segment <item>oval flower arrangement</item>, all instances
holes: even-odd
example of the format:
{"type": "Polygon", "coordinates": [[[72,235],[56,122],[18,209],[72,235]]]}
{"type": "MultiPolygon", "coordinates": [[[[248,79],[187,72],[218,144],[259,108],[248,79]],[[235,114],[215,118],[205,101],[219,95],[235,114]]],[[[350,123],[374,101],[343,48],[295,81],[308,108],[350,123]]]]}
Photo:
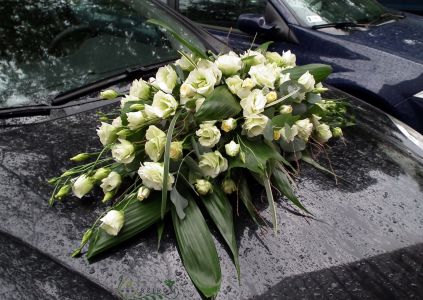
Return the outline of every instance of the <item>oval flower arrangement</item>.
{"type": "MultiPolygon", "coordinates": [[[[265,188],[275,233],[278,229],[273,192],[276,190],[304,213],[309,213],[293,192],[291,175],[297,173],[293,165],[301,160],[317,165],[308,154],[309,144],[321,148],[331,138],[342,137],[342,127],[345,123],[345,103],[332,100],[323,100],[321,94],[326,90],[321,83],[331,72],[330,66],[319,64],[296,66],[296,56],[289,51],[281,54],[267,51],[268,43],[239,55],[233,52],[217,55],[197,48],[184,40],[169,28],[157,21],[149,21],[163,27],[191,51],[181,53],[181,58],[172,64],[159,68],[155,78],[135,80],[130,87],[129,95],[122,97],[120,107],[113,118],[103,116],[101,126],[96,130],[104,149],[97,153],[81,153],[70,159],[77,162],[90,161],[70,169],[50,181],[55,187],[50,201],[51,205],[71,193],[80,199],[98,185],[105,194],[102,202],[110,204],[106,210],[83,235],[81,245],[74,251],[73,256],[81,254],[85,245],[89,244],[86,254],[89,259],[125,241],[167,217],[171,218],[181,258],[188,274],[197,288],[206,297],[216,296],[220,289],[221,271],[216,248],[202,212],[207,212],[230,249],[239,277],[240,269],[234,227],[232,206],[227,197],[238,197],[253,220],[257,223],[257,215],[245,176],[239,175],[248,171],[265,188]]],[[[113,99],[119,96],[113,89],[101,92],[103,99],[113,99]]]]}

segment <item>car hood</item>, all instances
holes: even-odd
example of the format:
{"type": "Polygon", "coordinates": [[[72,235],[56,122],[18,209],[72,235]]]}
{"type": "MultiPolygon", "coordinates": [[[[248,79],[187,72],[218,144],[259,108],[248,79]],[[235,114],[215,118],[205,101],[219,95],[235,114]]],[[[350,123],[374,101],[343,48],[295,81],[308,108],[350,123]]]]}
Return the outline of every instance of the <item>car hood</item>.
{"type": "MultiPolygon", "coordinates": [[[[277,206],[278,217],[281,221],[280,232],[276,235],[270,230],[258,229],[241,208],[235,221],[240,256],[241,278],[239,283],[229,255],[215,231],[223,275],[221,291],[216,299],[276,299],[282,294],[298,297],[330,292],[340,298],[370,296],[385,289],[398,298],[417,297],[423,286],[417,275],[421,263],[423,239],[423,161],[421,151],[410,143],[386,115],[358,100],[349,97],[355,108],[357,125],[345,130],[345,140],[333,142],[329,151],[331,165],[339,177],[337,185],[333,178],[305,164],[301,164],[301,176],[297,181],[297,193],[307,208],[314,213],[314,219],[302,217],[290,207],[284,199],[279,199],[277,206]],[[370,269],[359,269],[368,265],[370,269]]],[[[12,299],[19,295],[26,299],[46,298],[81,299],[115,298],[140,299],[147,296],[170,299],[201,299],[184,269],[178,254],[171,223],[167,223],[161,249],[157,251],[156,229],[152,228],[118,248],[109,252],[90,264],[83,258],[71,258],[70,254],[78,245],[83,233],[104,209],[98,194],[79,200],[71,196],[51,209],[47,204],[52,188],[45,181],[72,166],[68,158],[80,152],[93,151],[101,146],[95,133],[98,122],[96,109],[80,113],[64,116],[29,126],[12,126],[0,128],[0,280],[0,294],[12,299]]],[[[264,220],[271,220],[267,207],[261,199],[264,190],[255,184],[255,203],[264,220]]],[[[326,95],[331,98],[349,98],[346,94],[334,91],[326,95]]],[[[101,107],[102,112],[110,112],[117,104],[101,107]]],[[[323,156],[321,163],[330,166],[323,156]]]]}
{"type": "Polygon", "coordinates": [[[362,44],[368,47],[370,47],[423,64],[423,17],[418,16],[411,14],[405,14],[405,18],[391,23],[386,23],[379,26],[375,26],[366,31],[360,31],[356,30],[352,34],[339,36],[339,38],[362,44]]]}

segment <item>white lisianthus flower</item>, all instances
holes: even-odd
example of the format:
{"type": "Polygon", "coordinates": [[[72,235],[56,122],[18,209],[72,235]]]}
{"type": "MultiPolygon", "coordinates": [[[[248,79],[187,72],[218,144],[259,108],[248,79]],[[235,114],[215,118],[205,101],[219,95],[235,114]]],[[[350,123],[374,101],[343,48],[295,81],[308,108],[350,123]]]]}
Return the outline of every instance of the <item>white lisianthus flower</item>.
{"type": "Polygon", "coordinates": [[[298,83],[302,85],[303,85],[306,90],[307,91],[311,91],[314,89],[315,81],[315,80],[312,74],[308,71],[302,75],[298,80],[298,83]]]}
{"type": "Polygon", "coordinates": [[[232,76],[225,79],[225,82],[232,94],[237,94],[239,90],[242,87],[243,81],[238,74],[234,76],[232,76]]]}
{"type": "Polygon", "coordinates": [[[265,106],[267,102],[265,96],[264,96],[262,91],[258,89],[255,89],[245,98],[240,101],[240,104],[243,109],[243,115],[246,116],[258,114],[264,111],[265,106]]]}
{"type": "Polygon", "coordinates": [[[326,124],[321,124],[317,126],[315,130],[316,132],[316,136],[315,134],[316,140],[320,143],[325,143],[332,137],[332,133],[329,126],[326,124]]]}
{"type": "Polygon", "coordinates": [[[150,193],[150,189],[146,188],[148,187],[142,186],[138,189],[137,194],[137,198],[139,201],[143,201],[145,199],[149,197],[150,193]]]}
{"type": "Polygon", "coordinates": [[[293,125],[292,127],[287,124],[285,124],[285,126],[281,129],[279,131],[283,140],[287,142],[292,142],[294,139],[298,134],[299,133],[297,125],[293,125]]]}
{"type": "Polygon", "coordinates": [[[147,141],[145,144],[145,150],[150,159],[156,162],[160,159],[164,152],[165,148],[166,139],[166,135],[162,130],[157,127],[153,125],[150,125],[146,132],[146,137],[147,141]]]}
{"type": "MultiPolygon", "coordinates": [[[[138,172],[143,184],[148,188],[156,190],[162,190],[163,187],[164,167],[162,163],[152,162],[146,162],[139,168],[138,172]]],[[[168,183],[167,190],[172,190],[172,187],[175,180],[173,175],[169,173],[168,176],[168,183]]]]}
{"type": "Polygon", "coordinates": [[[244,64],[245,63],[250,66],[252,66],[265,63],[266,61],[266,59],[264,55],[257,51],[249,50],[248,50],[241,55],[241,58],[244,59],[248,57],[251,57],[248,59],[244,60],[244,64]]]}
{"type": "Polygon", "coordinates": [[[279,68],[272,64],[261,64],[253,66],[252,66],[248,73],[255,82],[259,85],[263,87],[274,88],[275,82],[279,77],[280,72],[279,68]]]}
{"type": "Polygon", "coordinates": [[[174,70],[170,65],[166,65],[168,66],[160,67],[158,70],[156,74],[156,79],[153,84],[155,87],[161,90],[166,93],[170,94],[173,90],[176,85],[178,77],[176,72],[174,70]]]}
{"type": "Polygon", "coordinates": [[[112,124],[114,127],[118,128],[123,126],[121,117],[119,116],[120,117],[115,117],[117,118],[113,119],[112,124]]]}
{"type": "Polygon", "coordinates": [[[244,79],[242,83],[242,87],[250,90],[254,88],[255,87],[257,83],[254,79],[250,78],[245,78],[247,79],[244,79]]]}
{"type": "Polygon", "coordinates": [[[235,119],[231,118],[228,119],[224,120],[223,119],[221,126],[221,128],[224,132],[228,132],[236,128],[237,124],[237,121],[235,119]]]}
{"type": "Polygon", "coordinates": [[[216,64],[208,60],[202,59],[200,59],[197,65],[198,69],[203,69],[208,70],[212,72],[216,80],[216,85],[220,83],[222,77],[222,73],[219,69],[216,64]]]}
{"type": "Polygon", "coordinates": [[[274,91],[269,92],[266,96],[266,100],[268,104],[274,102],[277,98],[277,93],[274,91]]]}
{"type": "Polygon", "coordinates": [[[199,166],[205,176],[208,176],[214,178],[218,176],[221,173],[227,170],[228,166],[228,162],[226,158],[223,157],[219,151],[216,151],[212,152],[204,153],[204,154],[200,156],[199,166]]]}
{"type": "MultiPolygon", "coordinates": [[[[192,71],[194,68],[193,64],[183,55],[183,56],[174,63],[179,66],[180,66],[182,70],[187,71],[192,71]]],[[[194,57],[190,54],[185,53],[185,55],[189,56],[194,62],[194,57]]]]}
{"type": "Polygon", "coordinates": [[[178,160],[182,158],[183,152],[183,143],[179,141],[175,141],[170,143],[170,150],[169,154],[170,158],[174,160],[178,160]]]}
{"type": "Polygon", "coordinates": [[[111,149],[112,155],[113,158],[119,163],[127,164],[132,162],[134,160],[135,156],[135,149],[132,143],[128,141],[123,139],[119,139],[120,144],[117,144],[113,145],[111,149]]]}
{"type": "Polygon", "coordinates": [[[217,82],[214,73],[209,69],[200,68],[198,69],[194,69],[188,76],[184,84],[189,85],[195,90],[195,92],[205,97],[211,94],[217,82]]]}
{"type": "Polygon", "coordinates": [[[121,176],[120,174],[114,171],[113,171],[109,173],[107,177],[102,179],[101,181],[102,183],[100,186],[103,190],[104,193],[112,191],[118,188],[120,185],[122,181],[121,176]]]}
{"type": "Polygon", "coordinates": [[[272,52],[268,51],[270,52],[266,52],[265,56],[268,62],[270,63],[274,63],[279,66],[281,67],[284,66],[284,60],[280,54],[276,52],[272,52]]]}
{"type": "Polygon", "coordinates": [[[290,80],[290,74],[288,73],[280,73],[279,84],[280,85],[281,85],[286,82],[290,80]]]}
{"type": "Polygon", "coordinates": [[[269,119],[267,116],[260,114],[254,114],[246,117],[244,123],[242,127],[245,132],[246,132],[248,137],[252,137],[257,136],[263,133],[269,119]]]}
{"type": "Polygon", "coordinates": [[[101,92],[100,93],[100,98],[103,99],[108,100],[112,100],[116,98],[119,94],[116,91],[112,89],[107,89],[109,90],[105,90],[101,92]]]}
{"type": "Polygon", "coordinates": [[[136,98],[145,100],[149,98],[150,94],[150,88],[149,84],[145,81],[141,79],[139,80],[134,80],[131,85],[129,93],[130,96],[136,97],[136,98]]]}
{"type": "Polygon", "coordinates": [[[298,131],[298,135],[302,140],[307,141],[308,141],[313,129],[313,125],[308,118],[300,120],[299,120],[295,122],[295,124],[297,127],[298,131]]]}
{"type": "MultiPolygon", "coordinates": [[[[196,94],[196,90],[191,84],[183,83],[180,88],[180,94],[181,98],[188,99],[193,98],[196,94]]],[[[180,102],[186,102],[186,100],[182,101],[180,102]]]]}
{"type": "Polygon", "coordinates": [[[169,116],[174,115],[176,110],[178,106],[178,104],[174,97],[161,91],[159,91],[154,95],[152,105],[145,105],[145,110],[147,114],[147,115],[154,116],[160,118],[166,118],[169,116]]]}
{"type": "Polygon", "coordinates": [[[145,111],[138,111],[134,112],[130,112],[126,113],[128,124],[129,129],[134,130],[139,128],[143,126],[149,119],[145,111]]]}
{"type": "Polygon", "coordinates": [[[137,97],[129,95],[124,95],[126,96],[121,99],[121,108],[124,108],[125,104],[129,102],[139,101],[139,99],[137,97]]]}
{"type": "Polygon", "coordinates": [[[117,236],[124,224],[124,220],[125,220],[123,211],[114,210],[110,210],[104,217],[99,220],[103,223],[100,226],[106,233],[113,236],[117,236]]]}
{"type": "Polygon", "coordinates": [[[233,157],[237,156],[240,150],[240,145],[235,142],[232,140],[231,142],[225,145],[225,150],[227,155],[233,157]]]}
{"type": "Polygon", "coordinates": [[[296,63],[296,55],[292,53],[291,52],[289,49],[287,52],[283,51],[282,56],[282,63],[283,67],[287,68],[295,67],[296,63]]]}
{"type": "Polygon", "coordinates": [[[212,185],[209,181],[202,179],[197,179],[195,185],[196,191],[201,195],[205,195],[212,191],[213,190],[212,185]]]}
{"type": "Polygon", "coordinates": [[[222,71],[223,75],[228,76],[236,74],[242,67],[242,62],[240,57],[235,53],[231,51],[227,54],[219,56],[215,62],[217,67],[222,71]]]}
{"type": "Polygon", "coordinates": [[[114,126],[110,124],[103,122],[101,122],[101,126],[97,129],[97,134],[99,137],[100,141],[103,145],[107,145],[112,143],[116,140],[117,136],[116,134],[117,130],[118,129],[114,126]]]}
{"type": "Polygon", "coordinates": [[[200,127],[201,128],[196,131],[196,135],[199,137],[199,141],[202,146],[207,147],[213,147],[219,142],[221,135],[220,131],[217,127],[210,123],[202,123],[201,125],[200,123],[200,127]]]}
{"type": "Polygon", "coordinates": [[[288,114],[292,113],[293,109],[291,105],[281,105],[279,110],[280,114],[288,114]]]}
{"type": "Polygon", "coordinates": [[[237,190],[237,187],[235,183],[232,179],[228,178],[227,178],[223,180],[222,184],[222,188],[225,194],[231,194],[237,190]]]}
{"type": "Polygon", "coordinates": [[[86,194],[91,191],[94,186],[94,181],[90,176],[89,178],[86,174],[82,174],[74,181],[72,185],[72,189],[73,193],[76,197],[81,198],[86,194]]]}

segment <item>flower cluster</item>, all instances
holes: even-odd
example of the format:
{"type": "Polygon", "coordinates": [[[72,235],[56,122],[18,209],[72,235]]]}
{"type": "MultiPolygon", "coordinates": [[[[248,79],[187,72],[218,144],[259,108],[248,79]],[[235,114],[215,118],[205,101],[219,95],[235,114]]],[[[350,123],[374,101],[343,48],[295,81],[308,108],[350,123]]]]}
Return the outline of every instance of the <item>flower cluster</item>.
{"type": "MultiPolygon", "coordinates": [[[[102,116],[102,121],[96,132],[104,149],[96,154],[86,153],[79,154],[71,160],[80,161],[95,158],[92,162],[68,170],[61,176],[52,180],[57,186],[50,202],[62,198],[72,191],[76,197],[81,198],[97,186],[104,192],[103,202],[112,202],[111,209],[90,228],[78,253],[86,242],[91,241],[90,250],[97,248],[97,239],[90,238],[93,231],[106,233],[110,242],[128,223],[128,231],[138,221],[142,227],[145,221],[130,215],[131,210],[147,203],[159,203],[157,216],[162,218],[170,209],[179,220],[175,224],[191,216],[193,210],[187,209],[196,203],[195,198],[205,201],[223,201],[221,205],[227,205],[226,196],[242,189],[241,197],[245,197],[248,186],[240,173],[253,173],[255,178],[269,187],[266,191],[273,217],[273,226],[277,228],[271,184],[283,193],[288,190],[279,183],[290,184],[289,173],[295,172],[289,161],[296,160],[307,154],[309,145],[321,148],[330,138],[343,136],[341,128],[329,126],[330,120],[324,112],[328,105],[322,98],[321,94],[326,91],[321,82],[330,72],[330,67],[324,65],[296,66],[296,56],[289,51],[281,53],[269,52],[264,47],[239,54],[232,52],[219,55],[200,53],[183,53],[182,57],[173,64],[160,67],[154,78],[134,80],[127,95],[119,95],[114,89],[101,92],[102,99],[113,99],[120,96],[120,108],[114,116],[102,116]]],[[[246,198],[246,207],[253,216],[250,204],[246,198]]],[[[212,218],[217,212],[211,211],[212,218]]]]}

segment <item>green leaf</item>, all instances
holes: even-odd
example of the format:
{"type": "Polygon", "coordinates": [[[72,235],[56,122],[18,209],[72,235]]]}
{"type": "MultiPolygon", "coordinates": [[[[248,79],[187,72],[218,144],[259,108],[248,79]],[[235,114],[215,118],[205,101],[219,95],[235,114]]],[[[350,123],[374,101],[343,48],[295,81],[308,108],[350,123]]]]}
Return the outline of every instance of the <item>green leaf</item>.
{"type": "Polygon", "coordinates": [[[163,22],[156,19],[150,19],[146,22],[148,23],[156,25],[165,29],[170,33],[172,34],[174,38],[187,48],[195,55],[201,58],[206,59],[208,58],[205,51],[195,46],[180,35],[166,24],[163,22]]]}
{"type": "Polygon", "coordinates": [[[274,148],[270,146],[263,142],[254,142],[244,137],[238,137],[238,142],[240,145],[241,151],[245,153],[245,164],[238,158],[230,162],[230,168],[240,167],[249,169],[251,171],[259,174],[264,175],[266,168],[267,161],[270,159],[274,159],[280,161],[283,159],[279,152],[274,148]]]}
{"type": "Polygon", "coordinates": [[[273,184],[278,190],[280,193],[286,197],[296,206],[307,213],[311,214],[302,204],[300,201],[296,196],[293,191],[290,181],[286,172],[287,171],[283,171],[283,167],[279,164],[276,164],[273,170],[271,179],[273,184]]]}
{"type": "Polygon", "coordinates": [[[196,114],[196,118],[199,122],[211,120],[220,120],[225,119],[236,116],[242,109],[237,99],[229,90],[226,85],[222,85],[213,90],[213,91],[205,100],[196,114]]]}
{"type": "Polygon", "coordinates": [[[159,221],[157,225],[158,242],[157,247],[157,251],[159,251],[162,238],[165,226],[165,222],[162,220],[163,221],[159,221]]]}
{"type": "Polygon", "coordinates": [[[161,217],[163,220],[166,209],[166,205],[168,192],[167,188],[168,182],[169,169],[170,153],[170,147],[172,139],[174,128],[177,120],[181,112],[182,111],[180,111],[175,114],[169,126],[166,139],[165,151],[164,156],[164,171],[163,175],[162,194],[161,215],[161,217]]]}
{"type": "Polygon", "coordinates": [[[240,176],[238,188],[238,194],[240,198],[250,215],[253,220],[257,225],[259,224],[256,217],[256,210],[252,202],[252,198],[248,185],[247,181],[244,176],[240,176]]]}
{"type": "Polygon", "coordinates": [[[273,226],[276,235],[278,231],[278,222],[276,213],[275,204],[271,187],[271,185],[269,177],[266,176],[261,179],[263,180],[266,192],[267,199],[269,204],[269,208],[271,213],[273,226]]]}
{"type": "Polygon", "coordinates": [[[186,217],[182,220],[177,216],[176,209],[172,207],[172,217],[175,233],[179,248],[180,255],[186,270],[194,284],[206,297],[212,297],[218,294],[221,283],[221,271],[217,252],[212,237],[201,212],[194,200],[189,196],[189,204],[185,211],[186,217]]]}
{"type": "Polygon", "coordinates": [[[124,209],[125,217],[125,222],[123,227],[117,236],[113,236],[109,235],[100,228],[94,230],[87,254],[87,258],[90,259],[99,254],[133,237],[146,229],[155,223],[160,220],[160,193],[152,193],[149,198],[141,202],[133,198],[123,201],[117,205],[115,209],[119,210],[124,208],[128,201],[132,202],[124,209]]]}
{"type": "Polygon", "coordinates": [[[299,66],[289,69],[283,70],[282,73],[289,73],[290,75],[290,79],[293,80],[298,80],[302,75],[308,71],[313,75],[315,80],[316,80],[316,83],[320,82],[326,79],[332,72],[332,67],[328,65],[324,64],[309,64],[307,65],[299,66]]]}
{"type": "Polygon", "coordinates": [[[263,133],[264,139],[271,142],[272,141],[273,141],[274,136],[273,127],[271,122],[267,122],[266,126],[263,133]]]}
{"type": "Polygon", "coordinates": [[[174,205],[178,216],[180,219],[184,219],[185,217],[184,209],[188,206],[188,200],[181,195],[177,190],[175,186],[172,191],[170,193],[170,199],[174,205]]]}
{"type": "Polygon", "coordinates": [[[219,187],[214,187],[213,192],[201,197],[206,208],[210,216],[214,222],[216,226],[226,242],[232,253],[238,276],[240,279],[240,269],[238,253],[238,249],[236,241],[233,218],[232,206],[230,205],[229,201],[225,195],[219,187]]]}
{"type": "Polygon", "coordinates": [[[283,115],[278,115],[272,118],[271,121],[271,122],[274,127],[283,128],[287,123],[290,127],[291,126],[301,117],[299,116],[294,116],[290,114],[281,114],[283,115]]]}
{"type": "Polygon", "coordinates": [[[273,41],[270,41],[266,42],[258,46],[255,50],[261,52],[263,54],[267,51],[269,46],[273,43],[273,41]]]}
{"type": "Polygon", "coordinates": [[[330,174],[336,177],[336,174],[335,174],[331,171],[319,164],[319,163],[309,156],[305,154],[304,153],[301,159],[302,160],[307,163],[311,165],[317,169],[330,174]]]}

